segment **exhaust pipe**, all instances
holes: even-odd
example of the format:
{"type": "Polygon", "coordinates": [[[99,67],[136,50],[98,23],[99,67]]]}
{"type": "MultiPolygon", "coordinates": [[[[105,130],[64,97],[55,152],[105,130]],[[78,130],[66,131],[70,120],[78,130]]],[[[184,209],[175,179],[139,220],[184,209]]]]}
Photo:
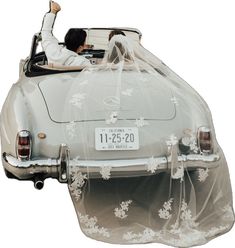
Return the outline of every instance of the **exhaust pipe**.
{"type": "Polygon", "coordinates": [[[34,180],[34,185],[35,189],[40,190],[44,187],[44,180],[40,177],[35,177],[34,180]]]}

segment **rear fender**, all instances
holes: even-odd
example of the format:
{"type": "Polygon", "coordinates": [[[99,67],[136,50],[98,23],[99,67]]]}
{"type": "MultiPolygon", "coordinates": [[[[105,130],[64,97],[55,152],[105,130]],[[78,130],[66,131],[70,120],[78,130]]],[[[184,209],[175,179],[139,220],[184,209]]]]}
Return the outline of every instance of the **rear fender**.
{"type": "Polygon", "coordinates": [[[1,137],[2,153],[6,152],[16,157],[15,142],[17,134],[20,130],[26,130],[31,131],[31,128],[29,124],[30,116],[28,109],[27,104],[26,98],[24,96],[21,88],[18,84],[14,84],[11,88],[7,97],[3,105],[0,118],[0,131],[1,137]]]}

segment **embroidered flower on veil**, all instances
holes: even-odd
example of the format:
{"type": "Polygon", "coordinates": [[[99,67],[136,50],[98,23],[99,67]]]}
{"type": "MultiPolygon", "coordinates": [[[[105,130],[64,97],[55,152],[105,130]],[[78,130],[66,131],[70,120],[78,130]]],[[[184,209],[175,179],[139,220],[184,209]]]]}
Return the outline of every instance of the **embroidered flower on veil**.
{"type": "Polygon", "coordinates": [[[159,160],[156,158],[153,157],[149,158],[149,159],[147,163],[147,171],[153,173],[155,173],[157,171],[158,167],[160,164],[159,160]]]}
{"type": "Polygon", "coordinates": [[[179,142],[178,141],[177,137],[173,134],[172,135],[171,134],[169,138],[166,142],[167,146],[170,147],[175,145],[179,142]]]}
{"type": "Polygon", "coordinates": [[[106,180],[110,179],[111,173],[111,171],[112,167],[110,166],[105,165],[107,166],[102,166],[101,169],[100,174],[101,174],[103,179],[106,180]]]}
{"type": "Polygon", "coordinates": [[[160,218],[165,219],[166,219],[166,220],[171,218],[172,214],[171,216],[170,212],[172,209],[173,198],[170,199],[166,202],[163,204],[163,208],[158,211],[159,215],[160,218]]]}
{"type": "Polygon", "coordinates": [[[138,119],[136,119],[135,124],[137,127],[143,127],[149,125],[149,123],[143,118],[145,117],[141,117],[138,119]]]}
{"type": "Polygon", "coordinates": [[[158,233],[149,228],[146,228],[142,231],[144,232],[139,233],[127,232],[127,233],[123,235],[123,240],[126,240],[130,242],[128,243],[144,243],[151,242],[155,239],[154,238],[158,236],[158,233]]]}
{"type": "Polygon", "coordinates": [[[179,104],[178,98],[176,98],[175,96],[170,99],[177,107],[179,104]]]}
{"type": "Polygon", "coordinates": [[[71,192],[71,195],[74,196],[76,201],[78,201],[81,197],[82,192],[82,188],[84,185],[87,179],[87,174],[82,174],[79,170],[79,168],[72,167],[70,168],[71,178],[71,182],[69,184],[69,188],[71,192]]]}
{"type": "Polygon", "coordinates": [[[118,118],[118,113],[116,112],[112,112],[110,115],[109,119],[106,119],[106,124],[109,124],[107,125],[112,124],[113,124],[117,122],[118,118]]]}
{"type": "Polygon", "coordinates": [[[98,220],[97,219],[96,217],[90,217],[87,215],[83,215],[79,212],[78,211],[78,216],[81,223],[84,227],[83,226],[83,230],[87,235],[98,234],[108,238],[110,237],[110,234],[107,228],[101,227],[97,225],[98,220]]]}
{"type": "Polygon", "coordinates": [[[129,88],[127,89],[123,91],[122,90],[122,95],[128,96],[132,96],[133,90],[132,88],[129,88]]]}
{"type": "Polygon", "coordinates": [[[116,208],[114,209],[114,213],[117,218],[124,219],[128,216],[126,213],[127,211],[128,213],[129,207],[129,206],[132,202],[132,200],[127,200],[129,201],[124,201],[120,204],[120,208],[116,208]]]}
{"type": "Polygon", "coordinates": [[[75,133],[76,127],[76,123],[73,121],[71,122],[70,123],[66,125],[66,131],[70,139],[74,138],[76,135],[76,131],[75,133]]]}
{"type": "Polygon", "coordinates": [[[208,172],[209,172],[208,168],[206,169],[198,169],[198,179],[200,182],[204,182],[209,175],[208,172]]]}
{"type": "Polygon", "coordinates": [[[182,164],[181,166],[177,167],[176,172],[171,174],[171,178],[176,179],[181,179],[181,182],[183,182],[184,178],[184,168],[182,164]]]}
{"type": "Polygon", "coordinates": [[[188,209],[188,204],[186,203],[184,199],[183,199],[181,207],[181,212],[182,210],[181,217],[179,217],[183,220],[192,220],[192,213],[190,209],[188,209]]]}
{"type": "Polygon", "coordinates": [[[72,96],[70,102],[69,100],[70,104],[71,104],[76,107],[80,109],[82,108],[83,103],[84,99],[85,101],[86,95],[85,93],[78,93],[76,94],[75,94],[72,96]]]}

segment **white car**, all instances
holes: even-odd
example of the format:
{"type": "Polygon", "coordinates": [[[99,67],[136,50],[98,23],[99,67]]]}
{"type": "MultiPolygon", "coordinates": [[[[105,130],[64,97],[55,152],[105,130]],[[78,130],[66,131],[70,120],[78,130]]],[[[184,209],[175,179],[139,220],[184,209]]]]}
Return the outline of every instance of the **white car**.
{"type": "MultiPolygon", "coordinates": [[[[217,219],[221,223],[226,222],[225,226],[216,226],[213,230],[210,222],[205,230],[195,234],[190,244],[181,226],[172,223],[168,236],[152,229],[146,223],[148,216],[140,224],[149,227],[138,233],[134,233],[126,225],[119,223],[125,232],[120,230],[112,240],[111,235],[105,228],[101,230],[96,226],[97,218],[93,219],[93,226],[89,221],[88,216],[78,212],[78,216],[87,235],[107,242],[120,243],[132,243],[161,242],[182,247],[204,243],[215,236],[230,229],[234,221],[227,165],[222,151],[217,142],[209,108],[199,94],[163,63],[140,45],[141,34],[138,30],[121,28],[129,39],[137,46],[129,51],[137,60],[109,63],[103,60],[108,54],[108,34],[113,29],[86,29],[88,41],[92,48],[84,51],[81,55],[89,59],[94,66],[86,68],[47,65],[47,60],[44,52],[36,52],[40,39],[40,34],[34,35],[30,56],[20,62],[20,77],[17,83],[13,85],[2,108],[0,125],[1,131],[2,161],[7,177],[22,180],[32,180],[37,189],[42,189],[46,178],[54,178],[63,183],[68,183],[76,207],[81,208],[76,203],[81,197],[86,180],[92,185],[98,183],[95,188],[99,189],[98,180],[120,179],[124,183],[124,177],[128,180],[142,180],[146,178],[169,181],[170,189],[177,186],[170,180],[175,180],[186,190],[180,194],[178,219],[182,219],[185,228],[185,220],[190,227],[199,228],[192,216],[196,213],[203,216],[204,209],[208,213],[213,210],[213,204],[220,204],[222,213],[217,219]],[[193,201],[196,205],[193,210],[187,209],[193,201]],[[181,241],[176,242],[173,236],[181,235],[181,241]],[[212,189],[216,191],[210,205],[208,201],[212,196],[212,189]],[[203,194],[203,203],[198,200],[203,194]],[[221,172],[225,177],[217,178],[221,172]],[[160,179],[164,174],[167,179],[160,179]],[[204,181],[210,176],[208,183],[204,181]],[[200,187],[204,185],[204,193],[200,187]],[[197,192],[201,196],[196,198],[197,192]],[[227,220],[223,214],[227,214],[227,220]]],[[[158,201],[163,208],[159,210],[159,224],[163,220],[169,220],[175,216],[171,211],[175,202],[167,194],[168,187],[159,185],[167,196],[158,201]]],[[[129,205],[139,202],[133,198],[120,204],[121,208],[115,208],[115,217],[126,220],[129,205]]],[[[105,216],[101,226],[107,225],[107,216],[105,216]]],[[[120,52],[124,48],[119,44],[120,52]]],[[[144,198],[140,199],[144,207],[144,198]]],[[[92,212],[92,206],[86,208],[92,212]]],[[[94,206],[101,204],[98,200],[94,206]]],[[[109,185],[110,191],[114,186],[109,185]]],[[[103,202],[109,199],[103,198],[103,202]]]]}

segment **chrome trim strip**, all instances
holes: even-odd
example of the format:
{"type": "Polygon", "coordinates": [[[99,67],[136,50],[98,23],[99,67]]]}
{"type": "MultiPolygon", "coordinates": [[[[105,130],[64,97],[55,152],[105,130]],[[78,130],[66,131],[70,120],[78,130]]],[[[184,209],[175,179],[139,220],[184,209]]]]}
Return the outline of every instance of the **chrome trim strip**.
{"type": "MultiPolygon", "coordinates": [[[[89,167],[91,166],[96,167],[109,166],[120,167],[118,168],[124,167],[128,167],[142,165],[147,165],[149,161],[150,158],[141,158],[143,159],[138,159],[118,160],[71,160],[70,163],[71,166],[76,166],[89,167]]],[[[185,162],[190,161],[194,161],[213,162],[219,160],[219,155],[214,154],[208,155],[202,155],[197,154],[193,155],[188,155],[186,156],[182,155],[178,156],[178,162],[185,161],[185,162]]],[[[159,165],[164,164],[170,163],[171,161],[171,157],[157,157],[152,159],[156,159],[159,165]]]]}
{"type": "MultiPolygon", "coordinates": [[[[26,160],[20,161],[11,155],[4,153],[2,157],[4,168],[21,180],[28,180],[32,179],[39,174],[43,174],[45,179],[50,177],[58,179],[62,183],[68,183],[69,169],[74,166],[79,168],[81,172],[88,173],[90,178],[97,178],[101,177],[100,170],[103,166],[108,166],[112,167],[112,177],[126,177],[146,175],[151,175],[152,173],[147,170],[149,161],[150,158],[131,159],[121,160],[83,160],[69,159],[69,151],[66,144],[61,144],[60,149],[59,158],[55,159],[48,159],[26,160]]],[[[220,165],[216,163],[221,157],[217,154],[204,155],[202,154],[193,154],[189,155],[182,155],[178,156],[179,167],[183,161],[184,163],[184,168],[190,170],[201,168],[215,168],[220,165]],[[198,161],[192,165],[191,161],[198,161]]],[[[158,166],[155,173],[159,173],[165,171],[169,171],[171,168],[171,157],[157,157],[156,159],[158,166]]]]}
{"type": "MultiPolygon", "coordinates": [[[[100,178],[101,174],[100,173],[102,166],[108,166],[112,167],[111,170],[111,174],[113,178],[118,177],[128,177],[150,175],[157,174],[157,173],[170,171],[171,167],[170,162],[171,164],[171,157],[160,157],[154,158],[157,162],[158,166],[157,165],[157,170],[153,173],[147,170],[148,168],[149,158],[141,159],[119,160],[103,160],[105,161],[100,160],[96,161],[92,160],[74,160],[70,161],[70,166],[79,167],[79,170],[83,173],[88,173],[90,178],[100,178]]],[[[205,168],[213,169],[219,165],[214,163],[220,159],[219,155],[212,154],[210,155],[198,155],[178,156],[178,165],[180,166],[182,161],[184,164],[184,168],[188,170],[194,170],[198,168],[202,168],[207,169],[205,168]],[[192,164],[195,160],[197,163],[192,164]]]]}
{"type": "Polygon", "coordinates": [[[210,162],[214,162],[219,160],[220,158],[221,157],[217,154],[207,154],[209,155],[205,154],[206,155],[198,154],[192,154],[188,155],[184,155],[178,156],[178,161],[197,161],[210,162]]]}

